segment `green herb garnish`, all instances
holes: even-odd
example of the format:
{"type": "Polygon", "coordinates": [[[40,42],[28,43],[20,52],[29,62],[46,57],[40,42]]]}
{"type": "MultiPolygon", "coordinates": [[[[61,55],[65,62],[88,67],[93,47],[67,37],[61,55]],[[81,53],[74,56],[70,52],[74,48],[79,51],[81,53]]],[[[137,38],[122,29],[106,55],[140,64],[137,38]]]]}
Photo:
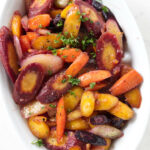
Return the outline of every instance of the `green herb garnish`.
{"type": "Polygon", "coordinates": [[[91,82],[93,83],[90,83],[90,88],[93,89],[95,87],[96,83],[95,82],[91,82]]]}
{"type": "Polygon", "coordinates": [[[40,140],[34,141],[31,143],[34,144],[39,147],[44,146],[42,139],[38,139],[40,140]]]}
{"type": "Polygon", "coordinates": [[[52,33],[48,32],[47,31],[47,35],[50,35],[52,33]]]}
{"type": "Polygon", "coordinates": [[[105,13],[108,13],[109,11],[109,9],[105,6],[103,6],[102,9],[105,13]]]}
{"type": "Polygon", "coordinates": [[[96,58],[96,53],[94,52],[89,53],[91,54],[92,58],[96,58]]]}
{"type": "Polygon", "coordinates": [[[48,75],[52,75],[52,71],[50,70],[48,70],[48,75]]]}
{"type": "Polygon", "coordinates": [[[56,26],[58,27],[62,27],[63,25],[63,21],[61,20],[60,19],[56,26]]]}
{"type": "Polygon", "coordinates": [[[42,106],[41,109],[44,109],[46,107],[42,106]]]}
{"type": "Polygon", "coordinates": [[[76,86],[79,85],[80,81],[79,79],[75,78],[73,78],[73,77],[69,75],[69,77],[68,75],[69,79],[68,82],[72,84],[72,86],[76,86]]]}
{"type": "Polygon", "coordinates": [[[57,51],[58,50],[55,49],[51,50],[53,55],[57,55],[57,51]]]}
{"type": "Polygon", "coordinates": [[[41,23],[39,26],[39,28],[42,28],[43,27],[41,23]]]}
{"type": "Polygon", "coordinates": [[[68,109],[67,112],[69,113],[73,110],[70,109],[68,109]]]}
{"type": "Polygon", "coordinates": [[[68,133],[67,132],[64,133],[67,137],[68,133]]]}
{"type": "Polygon", "coordinates": [[[63,34],[61,37],[61,41],[62,41],[64,46],[69,45],[73,47],[77,47],[79,44],[79,38],[76,38],[72,35],[71,34],[69,38],[68,36],[67,38],[68,33],[66,33],[67,35],[64,36],[63,34]]]}
{"type": "Polygon", "coordinates": [[[94,47],[96,45],[95,41],[96,43],[96,39],[90,35],[88,36],[84,36],[83,40],[81,42],[83,51],[84,50],[88,47],[89,44],[92,44],[94,47]]]}
{"type": "Polygon", "coordinates": [[[52,104],[50,104],[48,105],[52,108],[56,108],[56,105],[52,104]]]}
{"type": "Polygon", "coordinates": [[[62,83],[64,83],[68,80],[66,79],[64,79],[63,78],[62,83]]]}
{"type": "Polygon", "coordinates": [[[67,58],[66,54],[65,56],[64,54],[63,58],[67,58]]]}
{"type": "Polygon", "coordinates": [[[72,95],[76,97],[75,91],[74,93],[72,90],[71,90],[67,91],[72,95]]]}

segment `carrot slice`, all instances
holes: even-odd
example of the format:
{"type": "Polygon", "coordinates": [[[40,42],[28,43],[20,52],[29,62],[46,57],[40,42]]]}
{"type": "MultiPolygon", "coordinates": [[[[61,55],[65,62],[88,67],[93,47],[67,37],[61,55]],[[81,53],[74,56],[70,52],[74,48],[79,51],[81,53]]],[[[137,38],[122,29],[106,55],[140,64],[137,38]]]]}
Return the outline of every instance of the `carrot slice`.
{"type": "Polygon", "coordinates": [[[72,48],[67,48],[63,49],[60,49],[57,51],[57,55],[61,57],[64,61],[69,63],[74,61],[81,53],[82,51],[80,49],[72,48]]]}
{"type": "Polygon", "coordinates": [[[82,52],[75,60],[69,67],[66,71],[66,75],[71,75],[72,77],[76,76],[79,72],[87,63],[89,59],[89,57],[87,53],[86,52],[82,52]]]}
{"type": "Polygon", "coordinates": [[[30,49],[31,48],[30,41],[27,35],[24,35],[20,36],[20,41],[23,52],[27,52],[29,48],[30,49]]]}
{"type": "Polygon", "coordinates": [[[57,134],[57,138],[58,144],[63,136],[65,128],[66,120],[66,113],[64,105],[64,98],[62,97],[59,101],[57,105],[56,121],[57,127],[56,128],[57,134]]]}
{"type": "Polygon", "coordinates": [[[27,32],[27,35],[30,41],[34,40],[35,39],[39,36],[36,32],[27,32]]]}
{"type": "Polygon", "coordinates": [[[89,85],[90,83],[99,82],[108,78],[111,77],[111,73],[109,71],[103,70],[94,70],[96,71],[91,71],[80,76],[79,77],[78,79],[80,80],[80,85],[81,87],[85,87],[89,85]]]}
{"type": "Polygon", "coordinates": [[[110,91],[112,95],[120,95],[127,92],[128,91],[134,88],[143,82],[143,78],[142,77],[137,71],[133,69],[133,70],[130,71],[124,75],[111,87],[110,91]]]}
{"type": "Polygon", "coordinates": [[[15,36],[20,37],[22,29],[21,22],[21,16],[19,12],[17,11],[16,11],[13,16],[11,26],[12,31],[13,35],[17,35],[15,36]]]}
{"type": "Polygon", "coordinates": [[[34,30],[40,28],[47,27],[50,23],[51,20],[50,15],[46,14],[41,14],[43,15],[38,15],[29,19],[28,22],[28,28],[32,30],[34,30]]]}

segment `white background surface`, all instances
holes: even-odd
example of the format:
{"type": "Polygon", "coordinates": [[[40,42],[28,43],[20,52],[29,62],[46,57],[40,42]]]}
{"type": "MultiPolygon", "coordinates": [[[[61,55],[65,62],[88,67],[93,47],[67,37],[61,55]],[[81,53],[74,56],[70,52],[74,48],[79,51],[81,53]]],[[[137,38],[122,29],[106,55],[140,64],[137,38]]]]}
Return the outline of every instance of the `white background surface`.
{"type": "MultiPolygon", "coordinates": [[[[148,0],[126,0],[127,3],[135,18],[142,34],[144,39],[145,44],[148,51],[150,57],[150,1],[148,0]]],[[[15,146],[18,142],[17,139],[14,138],[15,132],[14,133],[11,129],[11,126],[9,126],[9,123],[5,117],[5,114],[3,114],[3,108],[0,107],[0,150],[10,150],[10,146],[12,150],[16,150],[15,146]]],[[[145,134],[142,141],[137,150],[150,150],[150,141],[149,143],[150,137],[150,121],[149,123],[149,127],[147,127],[145,134]]],[[[135,139],[130,139],[133,140],[135,143],[136,139],[135,139]]],[[[17,150],[22,150],[20,149],[22,148],[18,149],[17,150]]],[[[149,100],[148,98],[147,100],[149,100]]],[[[128,150],[130,150],[129,148],[128,150]]]]}

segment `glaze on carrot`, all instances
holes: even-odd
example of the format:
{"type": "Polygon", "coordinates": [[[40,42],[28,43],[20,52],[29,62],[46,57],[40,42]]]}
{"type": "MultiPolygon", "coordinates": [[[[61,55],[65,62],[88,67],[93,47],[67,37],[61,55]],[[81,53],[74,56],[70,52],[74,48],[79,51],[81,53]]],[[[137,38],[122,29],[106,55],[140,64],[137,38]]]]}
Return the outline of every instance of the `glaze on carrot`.
{"type": "Polygon", "coordinates": [[[134,88],[143,82],[143,78],[142,77],[137,71],[133,69],[133,70],[130,71],[121,77],[110,89],[110,91],[112,95],[117,95],[115,96],[123,94],[134,88]]]}

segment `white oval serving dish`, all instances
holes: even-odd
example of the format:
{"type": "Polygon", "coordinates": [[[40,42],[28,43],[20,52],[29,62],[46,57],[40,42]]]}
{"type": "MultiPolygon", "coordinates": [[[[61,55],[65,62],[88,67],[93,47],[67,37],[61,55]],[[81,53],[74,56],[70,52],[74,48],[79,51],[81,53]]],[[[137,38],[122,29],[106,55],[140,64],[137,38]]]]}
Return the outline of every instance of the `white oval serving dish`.
{"type": "MultiPolygon", "coordinates": [[[[113,146],[111,150],[137,150],[139,144],[144,134],[145,129],[148,122],[149,114],[150,110],[149,91],[150,79],[150,75],[149,64],[147,55],[142,38],[140,34],[136,24],[124,0],[103,0],[103,3],[111,9],[115,15],[118,21],[125,33],[127,40],[127,46],[132,59],[132,66],[141,73],[144,79],[144,83],[142,84],[141,89],[143,99],[142,104],[140,109],[135,110],[136,114],[134,119],[130,122],[124,131],[124,136],[116,141],[113,146]]],[[[31,143],[35,138],[30,132],[25,121],[21,116],[20,112],[17,106],[14,102],[12,98],[10,82],[7,77],[2,65],[0,64],[0,95],[1,105],[4,109],[4,113],[8,121],[9,119],[9,125],[11,129],[15,132],[15,136],[8,139],[8,142],[12,138],[16,138],[18,145],[10,145],[10,149],[23,150],[43,150],[46,148],[39,148],[31,144],[31,143]]],[[[15,10],[19,10],[24,14],[24,0],[5,0],[0,2],[0,27],[4,25],[8,26],[13,13],[15,10]]],[[[7,140],[6,143],[7,145],[7,140]]]]}

